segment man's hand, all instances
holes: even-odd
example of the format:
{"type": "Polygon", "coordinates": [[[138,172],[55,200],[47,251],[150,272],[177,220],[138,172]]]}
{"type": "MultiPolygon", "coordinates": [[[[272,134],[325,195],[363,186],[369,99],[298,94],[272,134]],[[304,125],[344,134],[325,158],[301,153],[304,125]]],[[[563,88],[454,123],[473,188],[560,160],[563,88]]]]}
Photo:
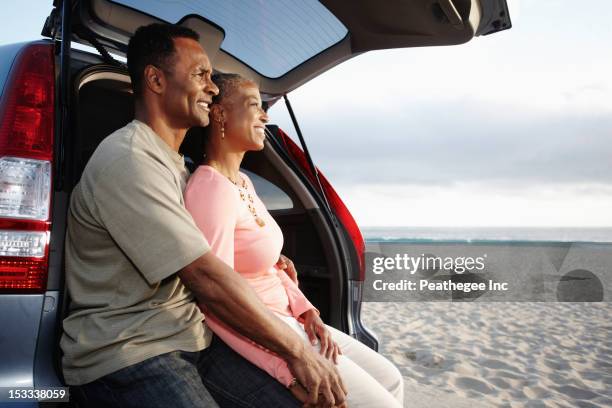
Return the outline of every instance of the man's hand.
{"type": "Polygon", "coordinates": [[[314,345],[319,338],[320,344],[320,354],[324,355],[328,360],[332,360],[337,365],[337,356],[342,353],[340,348],[336,342],[334,341],[330,332],[327,327],[320,318],[318,314],[314,309],[310,309],[302,314],[301,317],[303,319],[304,329],[308,336],[310,341],[314,345]]]}
{"type": "MultiPolygon", "coordinates": [[[[312,407],[312,405],[307,405],[306,402],[308,398],[308,393],[306,389],[302,385],[296,382],[288,387],[294,397],[298,400],[304,404],[304,407],[312,407]]],[[[333,407],[334,408],[349,408],[346,401],[342,403],[333,407]]]]}
{"type": "Polygon", "coordinates": [[[281,254],[278,260],[276,265],[279,269],[283,270],[296,285],[298,284],[297,273],[294,264],[290,259],[285,256],[281,254]]]}
{"type": "MultiPolygon", "coordinates": [[[[342,407],[346,400],[347,390],[335,366],[314,352],[310,348],[305,347],[301,356],[287,360],[290,371],[294,374],[299,383],[307,393],[305,400],[301,399],[299,395],[294,394],[300,401],[304,402],[304,406],[327,407],[334,407],[338,406],[342,407]]],[[[296,392],[301,392],[298,388],[296,392]]]]}

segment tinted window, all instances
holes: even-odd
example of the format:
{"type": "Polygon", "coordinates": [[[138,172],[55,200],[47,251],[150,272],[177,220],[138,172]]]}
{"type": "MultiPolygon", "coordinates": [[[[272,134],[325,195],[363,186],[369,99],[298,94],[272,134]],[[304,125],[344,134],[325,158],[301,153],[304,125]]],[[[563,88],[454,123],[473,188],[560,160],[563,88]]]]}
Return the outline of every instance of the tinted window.
{"type": "Polygon", "coordinates": [[[277,186],[268,180],[250,171],[244,169],[240,169],[250,177],[255,187],[257,194],[270,212],[272,210],[289,209],[293,208],[293,203],[290,197],[282,190],[277,186]]]}
{"type": "Polygon", "coordinates": [[[342,40],[349,33],[344,26],[333,14],[317,1],[311,0],[268,0],[264,2],[258,2],[246,0],[201,0],[185,2],[154,0],[116,0],[115,2],[140,10],[171,23],[176,23],[186,15],[197,14],[222,27],[225,32],[225,38],[221,45],[221,49],[247,64],[262,75],[272,78],[280,77],[300,64],[342,40]]]}

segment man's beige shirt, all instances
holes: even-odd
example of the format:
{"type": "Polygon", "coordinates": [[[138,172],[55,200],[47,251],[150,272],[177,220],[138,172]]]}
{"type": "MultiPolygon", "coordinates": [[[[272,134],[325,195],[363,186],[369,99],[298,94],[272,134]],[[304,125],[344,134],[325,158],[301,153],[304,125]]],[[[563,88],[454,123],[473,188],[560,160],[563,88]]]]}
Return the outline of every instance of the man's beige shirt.
{"type": "Polygon", "coordinates": [[[69,316],[63,322],[64,332],[61,340],[63,372],[69,385],[85,384],[105,375],[155,356],[175,350],[200,351],[209,345],[211,333],[202,323],[203,316],[195,303],[193,295],[181,282],[176,273],[209,250],[209,245],[184,207],[183,192],[188,174],[182,157],[172,149],[144,123],[134,120],[105,139],[95,151],[71,197],[66,240],[66,279],[71,300],[69,316]]]}

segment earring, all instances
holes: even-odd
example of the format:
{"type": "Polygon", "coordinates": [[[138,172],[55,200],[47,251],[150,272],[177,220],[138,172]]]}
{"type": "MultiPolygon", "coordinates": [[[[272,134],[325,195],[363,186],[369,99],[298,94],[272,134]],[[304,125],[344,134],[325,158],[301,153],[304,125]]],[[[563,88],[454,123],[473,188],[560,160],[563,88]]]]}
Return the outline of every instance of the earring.
{"type": "Polygon", "coordinates": [[[224,131],[224,124],[220,125],[222,126],[221,129],[221,138],[223,139],[225,138],[224,131]]]}

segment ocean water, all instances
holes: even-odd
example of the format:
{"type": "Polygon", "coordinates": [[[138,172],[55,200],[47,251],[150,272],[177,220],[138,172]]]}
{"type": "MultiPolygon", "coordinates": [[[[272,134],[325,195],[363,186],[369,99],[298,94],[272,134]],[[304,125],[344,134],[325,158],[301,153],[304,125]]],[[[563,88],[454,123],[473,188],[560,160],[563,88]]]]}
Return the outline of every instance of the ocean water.
{"type": "Polygon", "coordinates": [[[612,227],[590,228],[567,227],[551,228],[527,227],[360,227],[366,242],[436,242],[440,241],[449,242],[569,242],[612,242],[612,227]]]}

